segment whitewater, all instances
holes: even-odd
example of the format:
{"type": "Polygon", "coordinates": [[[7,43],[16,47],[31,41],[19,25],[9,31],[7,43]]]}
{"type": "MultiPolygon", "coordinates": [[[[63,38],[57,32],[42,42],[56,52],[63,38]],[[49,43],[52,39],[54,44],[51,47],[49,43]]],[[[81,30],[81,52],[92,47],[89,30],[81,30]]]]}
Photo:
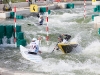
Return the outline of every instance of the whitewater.
{"type": "MultiPolygon", "coordinates": [[[[98,33],[98,29],[94,28],[94,23],[91,18],[94,13],[93,10],[94,6],[90,5],[86,5],[86,17],[84,20],[84,5],[75,5],[74,9],[63,9],[51,10],[51,14],[49,14],[48,18],[49,36],[49,45],[47,45],[46,36],[47,32],[46,31],[46,21],[45,19],[44,24],[43,26],[39,26],[37,25],[38,21],[38,19],[36,16],[32,16],[32,15],[23,19],[24,20],[17,20],[17,22],[16,23],[22,27],[22,31],[24,32],[24,37],[27,41],[27,45],[28,45],[33,37],[36,37],[41,36],[42,38],[40,48],[42,52],[41,57],[42,55],[43,61],[43,62],[36,64],[27,60],[22,57],[20,52],[19,48],[11,47],[13,46],[7,47],[0,47],[0,70],[1,74],[4,73],[8,75],[49,75],[99,75],[100,73],[100,36],[98,33]],[[77,42],[79,45],[75,50],[68,54],[64,54],[60,51],[55,51],[52,53],[51,53],[55,46],[57,42],[57,37],[63,33],[68,34],[72,36],[70,40],[72,42],[77,42]]],[[[14,23],[13,19],[9,19],[5,20],[0,20],[0,23],[3,24],[9,24],[14,25],[14,23]]],[[[43,18],[46,19],[45,17],[43,18]]]]}

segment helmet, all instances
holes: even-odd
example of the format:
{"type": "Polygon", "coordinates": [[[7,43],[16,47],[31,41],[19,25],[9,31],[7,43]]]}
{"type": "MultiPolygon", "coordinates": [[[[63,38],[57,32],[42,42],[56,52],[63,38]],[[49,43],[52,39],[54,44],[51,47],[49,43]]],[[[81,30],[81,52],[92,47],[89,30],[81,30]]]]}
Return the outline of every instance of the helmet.
{"type": "Polygon", "coordinates": [[[32,41],[36,41],[38,39],[34,38],[33,37],[32,41]]]}

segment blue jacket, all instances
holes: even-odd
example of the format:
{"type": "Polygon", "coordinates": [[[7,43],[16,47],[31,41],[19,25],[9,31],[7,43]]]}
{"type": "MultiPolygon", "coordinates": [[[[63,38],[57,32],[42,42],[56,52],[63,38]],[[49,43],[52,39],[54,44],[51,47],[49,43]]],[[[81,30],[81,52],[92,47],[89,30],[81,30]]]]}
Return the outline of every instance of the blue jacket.
{"type": "Polygon", "coordinates": [[[43,24],[44,19],[42,18],[39,22],[40,25],[44,25],[43,24]]]}

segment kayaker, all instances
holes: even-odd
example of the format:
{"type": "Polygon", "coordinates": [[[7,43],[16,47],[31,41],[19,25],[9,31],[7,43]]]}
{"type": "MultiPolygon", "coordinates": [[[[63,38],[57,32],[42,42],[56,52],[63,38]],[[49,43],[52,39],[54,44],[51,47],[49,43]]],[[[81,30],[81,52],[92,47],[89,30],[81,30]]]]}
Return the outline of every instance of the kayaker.
{"type": "Polygon", "coordinates": [[[41,53],[41,51],[39,51],[39,45],[37,41],[39,41],[35,38],[33,38],[30,44],[30,48],[28,53],[31,54],[37,55],[38,52],[41,53]]]}
{"type": "Polygon", "coordinates": [[[42,15],[40,15],[39,20],[39,25],[43,25],[43,23],[44,19],[42,15]]]}
{"type": "Polygon", "coordinates": [[[54,49],[59,50],[58,43],[64,43],[64,44],[68,43],[68,42],[71,37],[71,35],[65,34],[60,34],[58,37],[58,42],[55,47],[54,49]]]}
{"type": "Polygon", "coordinates": [[[68,43],[68,42],[71,37],[71,35],[65,34],[60,35],[64,38],[63,39],[62,43],[68,43]]]}

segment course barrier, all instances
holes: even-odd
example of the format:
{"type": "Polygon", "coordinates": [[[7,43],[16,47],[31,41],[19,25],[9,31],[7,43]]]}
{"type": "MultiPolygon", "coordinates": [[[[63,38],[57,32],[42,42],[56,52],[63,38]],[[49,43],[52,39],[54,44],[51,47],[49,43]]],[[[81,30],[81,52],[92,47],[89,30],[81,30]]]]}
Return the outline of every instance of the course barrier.
{"type": "MultiPolygon", "coordinates": [[[[11,41],[13,41],[13,45],[15,43],[14,40],[15,34],[14,29],[14,25],[2,25],[1,23],[0,28],[0,45],[3,44],[1,45],[5,45],[3,41],[3,38],[6,38],[6,44],[12,44],[11,41]],[[13,40],[10,39],[13,38],[13,40]]],[[[21,31],[21,25],[16,25],[16,33],[17,33],[16,37],[17,47],[19,47],[21,45],[26,46],[27,44],[26,45],[26,40],[24,38],[24,32],[21,31]]]]}
{"type": "Polygon", "coordinates": [[[92,21],[94,21],[94,17],[99,16],[100,10],[100,5],[96,5],[95,9],[94,7],[93,10],[93,11],[97,14],[92,15],[92,21]],[[96,13],[96,12],[97,12],[98,13],[96,13]]]}
{"type": "Polygon", "coordinates": [[[4,37],[5,33],[5,27],[2,25],[0,25],[0,39],[2,39],[4,37]]]}
{"type": "Polygon", "coordinates": [[[66,8],[67,8],[69,9],[74,8],[74,4],[72,3],[68,3],[67,5],[66,3],[66,8]]]}
{"type": "Polygon", "coordinates": [[[17,42],[17,47],[21,46],[20,45],[24,46],[28,45],[26,43],[26,40],[24,39],[18,39],[17,42]]]}
{"type": "Polygon", "coordinates": [[[92,21],[94,21],[94,17],[98,16],[100,16],[95,14],[95,16],[93,13],[92,17],[92,21]]]}
{"type": "Polygon", "coordinates": [[[98,34],[100,34],[100,27],[98,30],[98,34]]]}
{"type": "Polygon", "coordinates": [[[94,7],[94,12],[100,12],[100,5],[96,5],[95,9],[94,7]]]}
{"type": "Polygon", "coordinates": [[[3,44],[1,37],[0,39],[0,44],[3,44]]]}
{"type": "MultiPolygon", "coordinates": [[[[12,20],[13,18],[14,20],[15,12],[10,12],[10,17],[12,20]]],[[[24,16],[22,15],[16,15],[16,19],[24,19],[24,16]]]]}
{"type": "MultiPolygon", "coordinates": [[[[40,7],[40,12],[43,13],[47,12],[47,11],[46,7],[40,7]]],[[[52,11],[48,10],[48,14],[52,13],[50,12],[52,11]]]]}

